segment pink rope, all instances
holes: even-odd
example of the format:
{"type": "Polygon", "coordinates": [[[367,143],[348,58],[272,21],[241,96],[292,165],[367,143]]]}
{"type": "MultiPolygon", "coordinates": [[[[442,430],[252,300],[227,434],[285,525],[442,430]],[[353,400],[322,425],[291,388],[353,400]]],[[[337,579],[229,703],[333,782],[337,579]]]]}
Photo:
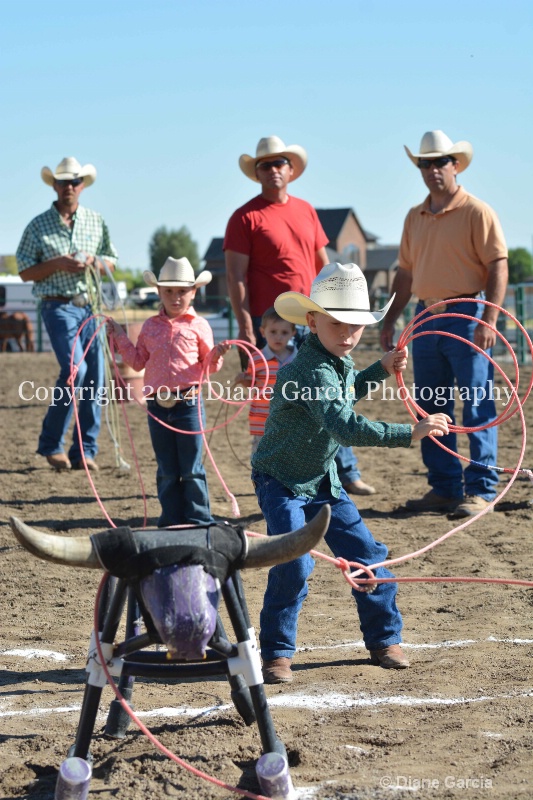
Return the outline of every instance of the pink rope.
{"type": "MultiPolygon", "coordinates": [[[[497,498],[482,511],[428,545],[412,553],[367,566],[340,558],[333,558],[315,550],[310,551],[312,555],[323,559],[337,566],[342,572],[348,583],[357,591],[370,591],[379,583],[452,582],[506,584],[533,588],[533,581],[492,578],[480,578],[463,576],[447,577],[432,577],[376,578],[371,571],[379,567],[401,563],[425,553],[483,516],[508,492],[520,471],[525,451],[526,439],[526,425],[522,407],[530,393],[533,383],[533,374],[522,401],[518,396],[519,374],[517,361],[514,352],[505,338],[491,326],[480,320],[478,321],[493,330],[505,342],[513,356],[516,375],[516,387],[512,384],[505,374],[486,352],[461,337],[447,333],[442,333],[469,344],[488,358],[507,383],[511,391],[516,408],[510,413],[510,409],[500,415],[497,421],[478,428],[462,428],[458,426],[450,426],[450,430],[460,433],[478,430],[506,421],[518,411],[522,427],[522,445],[517,465],[513,470],[505,469],[506,472],[512,472],[511,480],[497,498]],[[366,580],[358,577],[363,573],[367,575],[366,580]],[[350,574],[350,567],[356,567],[355,571],[350,574]]],[[[180,766],[194,775],[219,787],[236,793],[253,800],[269,800],[264,797],[230,785],[202,772],[174,754],[159,741],[140,720],[124,699],[110,674],[104,659],[99,638],[95,636],[97,652],[106,678],[122,707],[137,726],[161,752],[180,766]]],[[[199,431],[202,435],[211,461],[222,484],[236,503],[234,496],[229,492],[215,463],[204,434],[223,427],[235,418],[249,401],[244,401],[236,414],[224,423],[208,430],[203,428],[199,407],[199,431]]],[[[397,348],[401,349],[418,336],[427,334],[412,334],[419,325],[417,321],[427,310],[417,316],[401,335],[397,348]]],[[[397,373],[398,386],[406,392],[404,403],[412,418],[416,419],[415,409],[422,416],[427,416],[408,395],[401,373],[397,373]]],[[[94,614],[94,629],[98,632],[99,609],[101,594],[107,575],[103,575],[96,598],[94,614]]],[[[250,354],[249,348],[258,349],[247,343],[232,339],[229,343],[242,347],[250,354]]],[[[210,352],[201,377],[201,384],[214,356],[214,351],[210,352]]],[[[517,325],[525,336],[533,356],[533,346],[525,329],[515,320],[517,325]]],[[[95,495],[97,494],[86,464],[84,456],[84,465],[95,495]]],[[[266,370],[265,388],[268,383],[268,366],[262,354],[260,354],[265,362],[266,370]]],[[[232,401],[219,396],[218,399],[231,404],[239,404],[238,401],[232,401]]],[[[255,379],[255,367],[252,360],[252,386],[255,379]]],[[[256,532],[245,531],[250,536],[264,536],[256,532]]],[[[465,317],[467,315],[444,314],[439,316],[465,317]]],[[[79,422],[76,411],[77,427],[80,435],[79,422]]],[[[508,316],[514,319],[507,311],[501,310],[508,316]]],[[[74,375],[74,368],[71,360],[72,375],[74,375]]],[[[185,433],[194,433],[187,431],[179,431],[185,433]]]]}
{"type": "MultiPolygon", "coordinates": [[[[523,406],[529,396],[533,383],[533,372],[522,400],[518,397],[519,369],[515,353],[507,339],[494,327],[484,321],[472,316],[447,312],[440,314],[435,314],[433,318],[444,318],[453,317],[474,320],[488,328],[500,338],[510,352],[515,370],[516,387],[512,384],[508,377],[493,359],[476,345],[460,336],[447,332],[428,331],[415,334],[414,331],[428,319],[427,314],[430,309],[442,303],[463,302],[481,303],[497,309],[512,320],[524,335],[533,359],[533,344],[526,330],[512,314],[496,305],[487,301],[473,298],[455,298],[452,300],[442,301],[421,311],[402,332],[397,343],[397,349],[403,349],[414,339],[424,335],[441,335],[450,337],[466,343],[485,356],[498,371],[511,390],[513,399],[509,409],[505,410],[491,423],[473,428],[450,425],[450,430],[459,433],[468,433],[501,424],[518,412],[520,416],[522,431],[522,442],[517,463],[513,469],[493,467],[499,471],[511,473],[511,478],[499,495],[482,510],[431,543],[411,553],[370,565],[370,569],[402,563],[425,553],[472,524],[491,511],[498,502],[507,494],[520,472],[525,473],[532,479],[533,475],[530,470],[521,470],[526,446],[526,425],[523,406]],[[512,407],[516,402],[516,408],[511,411],[512,407]]],[[[375,579],[370,583],[424,581],[428,582],[449,581],[499,583],[506,583],[524,586],[533,586],[533,581],[518,581],[503,579],[460,578],[393,578],[389,579],[375,579]]],[[[412,400],[404,383],[402,373],[396,372],[398,388],[403,392],[402,400],[413,420],[418,420],[415,411],[422,417],[429,416],[412,400]]],[[[368,570],[366,566],[352,562],[356,570],[350,574],[339,564],[348,583],[355,589],[370,582],[368,580],[354,580],[368,570]]],[[[435,437],[429,437],[443,449],[464,461],[472,461],[447,448],[435,437]]]]}
{"type": "MultiPolygon", "coordinates": [[[[471,432],[504,423],[518,412],[520,416],[522,428],[522,443],[517,465],[513,468],[495,468],[512,475],[511,479],[496,498],[484,509],[424,547],[405,555],[366,566],[358,563],[331,557],[317,551],[311,551],[312,555],[328,561],[341,570],[348,583],[357,591],[365,591],[379,583],[396,582],[465,582],[504,583],[523,586],[533,586],[533,582],[529,581],[459,577],[432,577],[376,578],[371,571],[383,566],[387,567],[404,562],[424,554],[475,522],[488,512],[505,496],[520,473],[525,473],[533,480],[533,472],[521,469],[526,443],[526,425],[522,407],[529,395],[533,386],[533,373],[522,399],[518,397],[519,368],[515,353],[507,339],[495,328],[482,320],[477,321],[492,330],[508,348],[512,358],[515,374],[515,386],[495,361],[485,352],[471,342],[455,334],[444,332],[427,332],[415,333],[429,309],[424,309],[406,327],[398,339],[397,350],[405,347],[414,339],[424,335],[445,335],[468,344],[487,358],[499,373],[511,391],[512,403],[494,422],[475,428],[465,428],[455,425],[449,425],[450,430],[459,433],[471,432]],[[349,573],[349,567],[356,569],[349,573]],[[364,572],[368,577],[360,577],[364,572]]],[[[231,502],[234,515],[240,516],[237,500],[226,484],[211,452],[205,434],[227,426],[242,412],[251,400],[235,401],[213,392],[209,374],[209,367],[217,352],[213,349],[208,355],[200,377],[200,386],[206,383],[212,396],[225,403],[239,406],[237,412],[222,423],[211,428],[204,428],[201,419],[201,409],[198,403],[199,431],[182,431],[158,420],[163,426],[173,431],[188,434],[201,434],[209,457],[216,474],[231,502]]],[[[227,343],[243,348],[251,360],[252,376],[252,387],[255,382],[255,365],[251,355],[254,350],[264,362],[265,379],[261,392],[268,386],[268,363],[259,349],[249,343],[239,340],[227,340],[227,343]]],[[[396,377],[403,402],[413,420],[417,420],[416,414],[427,416],[411,397],[404,383],[402,372],[397,372],[396,377]]],[[[524,336],[533,355],[533,344],[525,328],[506,309],[498,309],[516,324],[524,336]]],[[[94,494],[107,520],[115,527],[99,497],[83,456],[86,472],[94,494]]],[[[141,481],[140,468],[136,457],[134,443],[124,406],[121,399],[131,445],[141,481]]],[[[449,449],[434,437],[430,437],[442,448],[464,461],[471,460],[449,449]]],[[[467,315],[445,312],[434,317],[452,317],[476,319],[467,315]]],[[[500,308],[491,303],[471,298],[464,298],[465,302],[481,302],[489,306],[500,308]]],[[[115,368],[120,384],[125,385],[118,371],[113,348],[111,348],[115,368]]],[[[258,532],[246,531],[248,536],[262,536],[258,532]]],[[[146,524],[146,498],[143,486],[143,497],[145,505],[145,528],[146,524]]],[[[70,360],[73,375],[78,370],[70,360]]],[[[151,413],[135,399],[146,414],[151,413]]],[[[79,422],[75,405],[76,421],[80,435],[79,422]]],[[[83,356],[94,339],[95,333],[83,356]]]]}
{"type": "MultiPolygon", "coordinates": [[[[88,467],[84,450],[80,423],[74,384],[75,378],[78,372],[79,365],[85,358],[87,353],[102,327],[106,324],[107,318],[99,314],[92,316],[82,323],[76,334],[71,351],[70,364],[71,369],[68,381],[72,389],[74,417],[84,468],[94,496],[106,519],[112,527],[117,527],[109,515],[99,495],[88,467]],[[74,364],[74,356],[77,342],[84,327],[90,322],[101,318],[94,333],[91,337],[88,344],[83,352],[78,364],[74,364]]],[[[145,489],[139,462],[134,444],[133,436],[122,398],[120,399],[122,413],[129,440],[142,494],[144,513],[144,528],[147,524],[147,501],[145,489]]],[[[118,377],[118,385],[127,386],[120,375],[113,350],[111,351],[115,370],[115,381],[118,377]]]]}

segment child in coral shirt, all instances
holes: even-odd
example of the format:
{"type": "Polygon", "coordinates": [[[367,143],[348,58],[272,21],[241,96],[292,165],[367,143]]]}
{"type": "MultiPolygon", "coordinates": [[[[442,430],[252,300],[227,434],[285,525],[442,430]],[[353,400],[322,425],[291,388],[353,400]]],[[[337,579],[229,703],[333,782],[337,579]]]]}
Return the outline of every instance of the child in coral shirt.
{"type": "MultiPolygon", "coordinates": [[[[158,527],[186,524],[205,524],[212,522],[206,474],[202,462],[202,437],[200,433],[192,434],[173,432],[159,422],[181,430],[199,431],[198,402],[201,406],[202,423],[205,427],[205,414],[199,389],[200,379],[206,358],[214,346],[213,333],[207,321],[197,315],[192,304],[198,287],[209,283],[212,275],[206,270],[196,278],[192,267],[187,258],[176,259],[169,257],[160,271],[159,278],[149,271],[144,273],[146,284],[157,287],[162,305],[159,313],[144,322],[136,345],[132,344],[119,324],[112,320],[108,320],[108,329],[124,362],[137,371],[145,369],[144,392],[147,399],[149,429],[157,463],[157,491],[162,511],[158,521],[158,527]]],[[[217,372],[222,366],[224,354],[230,347],[222,343],[216,346],[216,357],[211,361],[210,372],[217,372]]]]}

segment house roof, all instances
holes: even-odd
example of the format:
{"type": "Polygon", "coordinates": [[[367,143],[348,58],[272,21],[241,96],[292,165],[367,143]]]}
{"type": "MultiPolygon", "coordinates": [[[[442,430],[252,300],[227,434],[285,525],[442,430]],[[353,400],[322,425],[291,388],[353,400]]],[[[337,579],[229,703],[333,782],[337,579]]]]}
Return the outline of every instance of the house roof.
{"type": "Polygon", "coordinates": [[[211,241],[203,257],[203,260],[218,261],[224,261],[224,256],[223,247],[224,237],[214,237],[211,241]]]}
{"type": "Polygon", "coordinates": [[[389,271],[397,265],[399,249],[399,245],[385,245],[374,247],[367,249],[366,254],[367,263],[366,268],[367,272],[383,270],[389,271]]]}
{"type": "Polygon", "coordinates": [[[349,214],[353,216],[364,237],[366,242],[376,242],[378,237],[365,230],[358,219],[352,208],[339,208],[337,209],[316,209],[321,224],[328,238],[329,244],[334,246],[349,214]]]}

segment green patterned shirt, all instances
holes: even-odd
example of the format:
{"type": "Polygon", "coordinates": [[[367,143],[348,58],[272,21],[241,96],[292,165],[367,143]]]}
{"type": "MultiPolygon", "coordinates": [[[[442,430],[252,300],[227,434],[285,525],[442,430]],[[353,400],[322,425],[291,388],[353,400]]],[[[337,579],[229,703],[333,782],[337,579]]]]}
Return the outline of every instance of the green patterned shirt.
{"type": "MultiPolygon", "coordinates": [[[[53,203],[48,210],[34,218],[25,229],[16,254],[19,273],[31,266],[59,256],[83,252],[89,255],[101,256],[115,265],[118,257],[117,252],[110,239],[108,228],[101,215],[79,205],[74,215],[72,226],[66,225],[53,203]]],[[[65,296],[72,297],[87,290],[86,277],[64,271],[58,271],[47,278],[34,282],[32,292],[36,297],[51,296],[65,296]]]]}
{"type": "Polygon", "coordinates": [[[329,473],[333,497],[339,497],[341,489],[334,458],[340,445],[348,446],[410,447],[413,427],[409,424],[401,424],[372,421],[354,412],[353,406],[357,400],[376,388],[388,375],[379,360],[363,371],[356,371],[351,357],[336,357],[324,348],[316,334],[309,334],[293,362],[281,368],[278,373],[264,434],[252,459],[252,465],[255,470],[273,476],[295,494],[312,498],[316,496],[321,481],[329,473]]]}

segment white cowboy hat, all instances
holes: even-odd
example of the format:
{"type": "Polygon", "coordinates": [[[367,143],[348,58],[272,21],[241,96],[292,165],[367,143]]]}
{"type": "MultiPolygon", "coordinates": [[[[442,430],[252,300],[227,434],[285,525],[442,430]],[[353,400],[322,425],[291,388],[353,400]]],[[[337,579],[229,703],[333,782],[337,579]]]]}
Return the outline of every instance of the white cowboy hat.
{"type": "Polygon", "coordinates": [[[155,287],[156,286],[200,287],[210,283],[212,279],[212,275],[210,271],[204,270],[196,277],[192,266],[186,257],[176,259],[172,257],[168,257],[160,271],[158,279],[152,271],[143,271],[143,277],[147,285],[155,287]]]}
{"type": "Polygon", "coordinates": [[[454,156],[458,164],[457,172],[463,172],[469,165],[473,156],[473,147],[468,141],[461,141],[453,143],[450,138],[440,130],[426,132],[422,138],[420,146],[420,152],[417,154],[412,154],[408,147],[403,145],[410,159],[418,167],[418,158],[436,158],[440,156],[454,156]]]}
{"type": "Polygon", "coordinates": [[[278,296],[274,304],[275,310],[284,319],[297,325],[307,325],[306,314],[310,311],[319,311],[339,321],[354,325],[367,325],[377,323],[384,317],[392,302],[394,295],[380,312],[371,312],[367,283],[363,273],[357,264],[351,263],[344,265],[332,263],[324,266],[313,282],[311,288],[310,297],[296,292],[286,292],[278,296]]]}
{"type": "Polygon", "coordinates": [[[70,180],[78,178],[83,178],[84,185],[87,187],[93,184],[96,178],[97,170],[92,164],[87,164],[82,167],[75,157],[66,157],[59,163],[54,174],[49,167],[42,167],[41,174],[42,179],[47,185],[52,186],[55,180],[70,180]]]}
{"type": "Polygon", "coordinates": [[[239,157],[239,165],[243,173],[253,181],[259,182],[256,175],[256,166],[259,161],[276,156],[282,156],[289,159],[293,168],[293,174],[290,180],[294,181],[302,174],[306,167],[307,163],[307,154],[303,147],[296,145],[290,145],[286,146],[282,140],[276,136],[265,137],[260,139],[256,149],[256,155],[252,156],[244,154],[239,157]]]}

